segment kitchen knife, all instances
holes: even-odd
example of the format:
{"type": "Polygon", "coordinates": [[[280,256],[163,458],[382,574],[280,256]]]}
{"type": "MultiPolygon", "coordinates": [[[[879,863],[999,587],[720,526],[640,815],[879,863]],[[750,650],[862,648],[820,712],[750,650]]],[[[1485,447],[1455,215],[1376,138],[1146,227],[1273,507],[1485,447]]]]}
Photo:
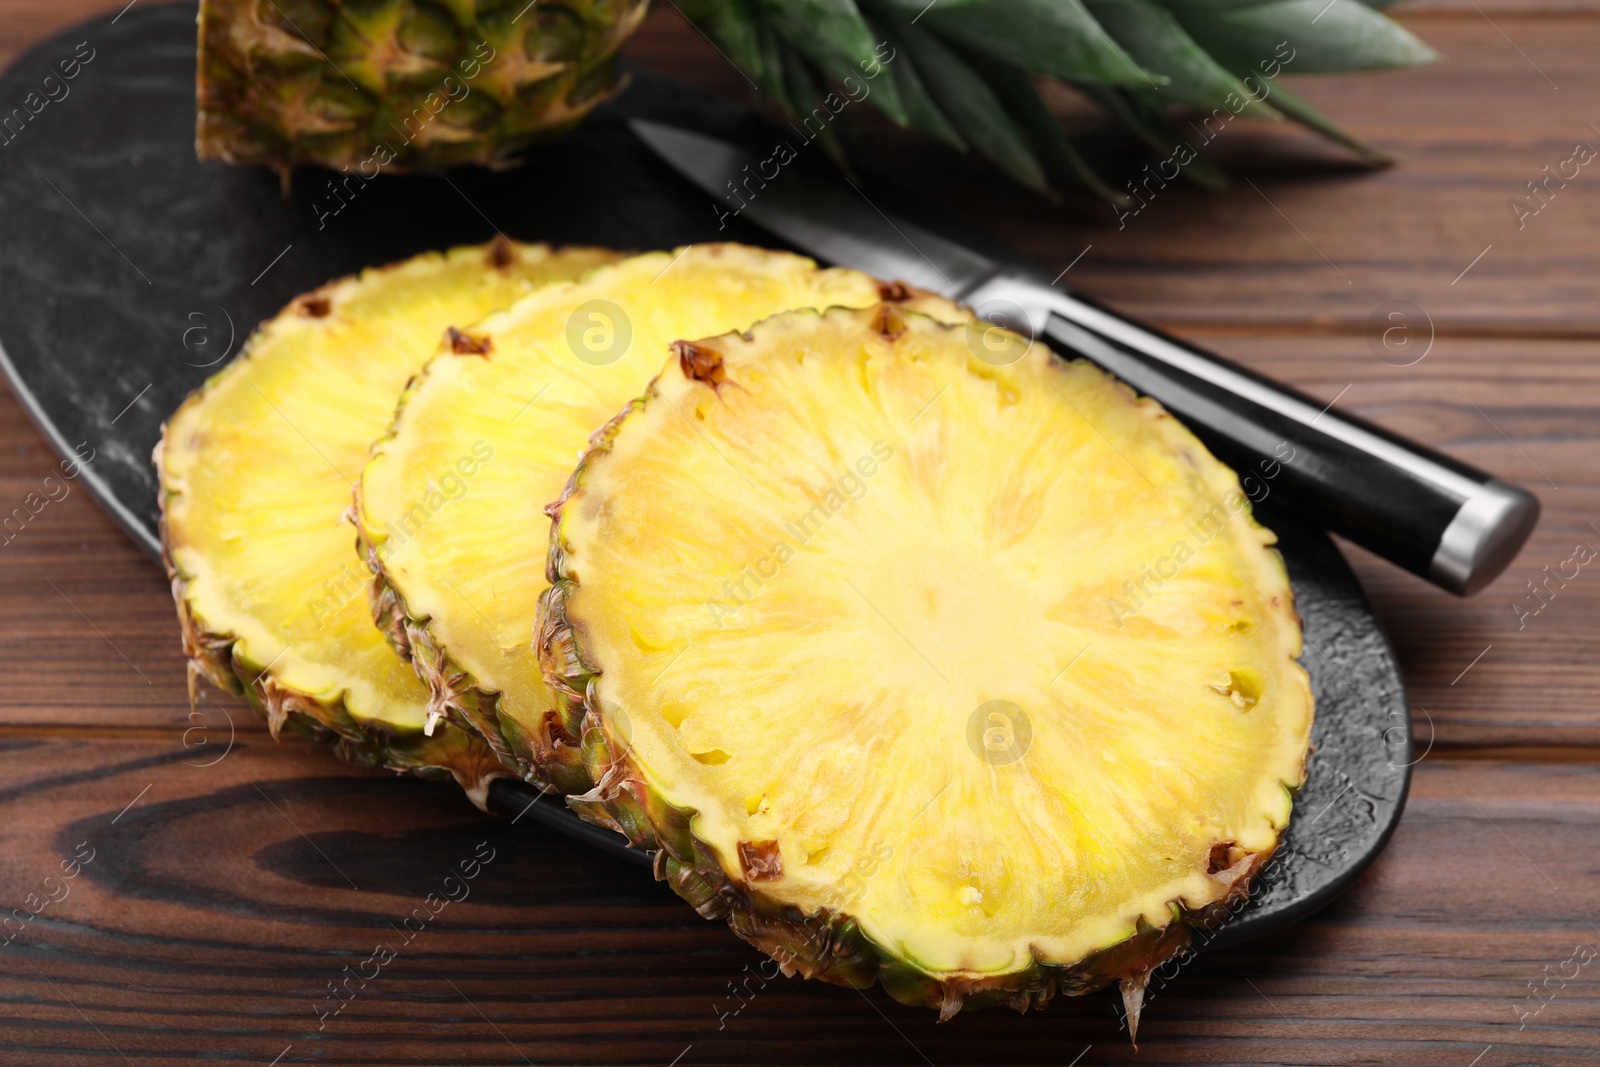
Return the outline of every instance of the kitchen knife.
{"type": "Polygon", "coordinates": [[[818,179],[793,167],[764,177],[760,157],[727,142],[665,124],[635,119],[631,128],[653,151],[714,199],[715,210],[747,218],[821,260],[936,292],[970,306],[978,315],[1032,338],[1045,337],[1058,352],[1087,358],[1161,404],[1188,425],[1220,459],[1236,468],[1248,493],[1252,479],[1273,478],[1287,503],[1304,516],[1458,595],[1471,595],[1499,576],[1536,525],[1540,504],[1532,494],[1189,344],[1128,318],[1050,280],[1048,273],[1019,259],[1002,263],[881,210],[858,189],[818,179]]]}

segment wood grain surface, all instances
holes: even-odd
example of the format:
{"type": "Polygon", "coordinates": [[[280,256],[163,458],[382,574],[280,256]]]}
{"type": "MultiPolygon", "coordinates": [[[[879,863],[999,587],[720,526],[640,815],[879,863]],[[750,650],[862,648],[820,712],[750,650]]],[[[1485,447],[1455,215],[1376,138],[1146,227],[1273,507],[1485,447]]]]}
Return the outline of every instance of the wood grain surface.
{"type": "MultiPolygon", "coordinates": [[[[943,1026],[884,997],[780,978],[761,984],[761,956],[630,867],[536,826],[477,814],[453,787],[353,772],[310,743],[273,743],[247,708],[211,693],[191,716],[170,597],[162,576],[74,487],[0,550],[0,1064],[672,1064],[1277,1064],[1496,1067],[1600,1064],[1600,668],[1595,651],[1600,579],[1589,567],[1534,602],[1525,587],[1600,538],[1600,172],[1583,171],[1520,229],[1507,203],[1581,141],[1600,146],[1600,3],[1425,0],[1399,15],[1447,58],[1435,67],[1389,74],[1293,79],[1294,87],[1342,123],[1404,158],[1400,167],[1372,172],[1297,130],[1236,123],[1215,142],[1238,182],[1221,195],[1171,185],[1130,218],[1072,194],[1053,204],[1011,187],[983,166],[880,128],[867,140],[868,162],[979,222],[1099,296],[1536,491],[1546,508],[1542,525],[1508,574],[1475,599],[1460,602],[1354,548],[1348,550],[1398,648],[1417,718],[1418,765],[1409,807],[1390,848],[1339,903],[1280,937],[1202,958],[1155,991],[1134,1053],[1109,995],[1059,1001],[1040,1014],[968,1013],[943,1026]],[[1402,347],[1384,347],[1387,301],[1408,301],[1402,347]]],[[[628,48],[637,63],[737,96],[744,80],[665,3],[628,48]]],[[[0,64],[55,30],[126,0],[0,0],[0,64]]],[[[21,502],[54,463],[9,394],[0,395],[0,503],[21,502]]],[[[1122,135],[1089,129],[1090,112],[1066,98],[1061,105],[1115,185],[1144,164],[1122,135]]]]}

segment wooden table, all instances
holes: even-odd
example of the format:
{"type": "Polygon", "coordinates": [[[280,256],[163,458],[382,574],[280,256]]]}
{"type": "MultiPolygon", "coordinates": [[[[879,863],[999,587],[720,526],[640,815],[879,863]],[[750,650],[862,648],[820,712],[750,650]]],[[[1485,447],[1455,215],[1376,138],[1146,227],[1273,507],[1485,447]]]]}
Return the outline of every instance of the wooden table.
{"type": "MultiPolygon", "coordinates": [[[[1404,157],[1403,166],[1373,173],[1299,132],[1237,122],[1216,143],[1243,182],[1220,196],[1171,186],[1123,225],[1085,200],[1045,203],[971,162],[886,134],[874,160],[1034,255],[1106,299],[1539,492],[1546,517],[1510,573],[1477,598],[1460,602],[1354,549],[1349,551],[1399,649],[1424,748],[1405,817],[1389,849],[1341,901],[1286,934],[1195,962],[1148,1007],[1135,1055],[1106,995],[1056,1003],[1042,1013],[974,1012],[943,1026],[882,996],[780,979],[719,1025],[734,983],[762,957],[631,867],[541,829],[480,816],[450,787],[356,773],[308,743],[274,744],[246,708],[211,695],[191,718],[170,595],[159,573],[76,488],[0,552],[0,911],[62,890],[49,876],[78,850],[94,859],[0,953],[0,1064],[223,1062],[633,1064],[760,1063],[1363,1064],[1495,1067],[1600,1063],[1600,961],[1579,965],[1600,947],[1600,683],[1596,634],[1600,576],[1586,567],[1533,616],[1518,616],[1528,582],[1600,539],[1600,360],[1600,170],[1586,168],[1520,229],[1507,201],[1585,142],[1600,147],[1600,10],[1589,0],[1427,0],[1401,17],[1448,58],[1432,69],[1369,76],[1296,78],[1294,87],[1345,124],[1404,157]],[[335,1017],[318,1026],[331,984],[358,967],[482,840],[494,854],[464,901],[449,905],[335,1017]],[[1372,313],[1386,301],[1412,301],[1412,349],[1384,350],[1372,313]]],[[[629,47],[638,63],[735,94],[743,82],[667,4],[629,47]]],[[[0,397],[0,502],[21,501],[54,464],[10,395],[0,397]]],[[[0,63],[51,31],[125,0],[0,0],[0,63]]],[[[1108,175],[1132,177],[1138,165],[1121,137],[1094,138],[1108,175]]]]}

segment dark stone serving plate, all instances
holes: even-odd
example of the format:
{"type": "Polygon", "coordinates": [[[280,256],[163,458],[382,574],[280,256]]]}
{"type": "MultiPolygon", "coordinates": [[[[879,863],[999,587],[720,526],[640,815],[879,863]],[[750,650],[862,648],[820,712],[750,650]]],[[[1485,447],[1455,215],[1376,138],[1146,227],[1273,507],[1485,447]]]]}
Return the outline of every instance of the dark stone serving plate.
{"type": "MultiPolygon", "coordinates": [[[[195,6],[140,7],[69,31],[34,48],[0,77],[0,112],[32,99],[29,121],[0,131],[0,360],[19,401],[61,458],[94,452],[81,475],[99,502],[153,558],[158,552],[156,480],[149,458],[164,418],[239,347],[250,330],[295,295],[338,276],[435,248],[486,240],[499,231],[519,239],[645,249],[716,239],[781,244],[737,219],[719,233],[714,207],[654,157],[625,126],[629,117],[651,118],[737,140],[764,139],[762,120],[742,107],[677,82],[635,70],[633,88],[562,140],[529,153],[524,166],[501,174],[466,168],[445,178],[385,176],[370,183],[333,215],[327,172],[303,171],[286,197],[269,171],[197,162],[194,151],[195,6]]],[[[1305,631],[1305,656],[1317,703],[1313,756],[1282,847],[1243,909],[1206,941],[1223,946],[1266,934],[1318,910],[1350,884],[1384,846],[1402,810],[1413,757],[1405,695],[1390,645],[1353,574],[1327,536],[1275,511],[1270,502],[1257,513],[1279,533],[1305,631]]],[[[528,807],[535,794],[519,783],[499,782],[491,793],[496,804],[645,862],[643,855],[549,801],[528,807]]],[[[933,222],[929,209],[897,189],[879,187],[873,194],[920,221],[933,222]]],[[[973,245],[995,252],[994,243],[946,218],[933,225],[973,245]]]]}

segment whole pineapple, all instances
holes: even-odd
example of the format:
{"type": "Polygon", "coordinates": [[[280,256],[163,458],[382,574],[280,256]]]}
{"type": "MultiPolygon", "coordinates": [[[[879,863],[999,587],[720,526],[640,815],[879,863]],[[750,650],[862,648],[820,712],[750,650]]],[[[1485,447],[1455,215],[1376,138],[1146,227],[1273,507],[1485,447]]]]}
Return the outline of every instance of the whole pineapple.
{"type": "Polygon", "coordinates": [[[440,169],[466,163],[499,166],[531,142],[569,127],[624,86],[616,51],[644,16],[647,0],[451,0],[433,5],[404,0],[202,0],[199,19],[197,150],[200,158],[271,166],[285,178],[298,165],[315,164],[372,178],[382,172],[440,169]]]}

